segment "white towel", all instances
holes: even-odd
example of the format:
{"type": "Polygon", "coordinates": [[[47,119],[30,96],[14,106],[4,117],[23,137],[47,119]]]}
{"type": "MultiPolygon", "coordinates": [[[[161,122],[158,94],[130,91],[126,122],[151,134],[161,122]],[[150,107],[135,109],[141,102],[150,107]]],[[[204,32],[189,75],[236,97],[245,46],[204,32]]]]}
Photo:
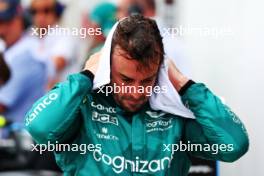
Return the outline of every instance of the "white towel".
{"type": "MultiPolygon", "coordinates": [[[[183,117],[188,118],[195,118],[193,114],[189,109],[184,106],[181,100],[180,96],[173,86],[169,79],[168,74],[167,58],[166,57],[163,63],[159,72],[157,86],[164,87],[162,86],[167,86],[166,88],[167,92],[165,93],[153,93],[150,98],[150,105],[152,109],[157,110],[162,110],[162,111],[183,117]]],[[[93,83],[93,90],[97,89],[102,86],[106,85],[110,83],[110,59],[112,38],[116,28],[118,24],[118,21],[112,28],[108,35],[101,53],[98,69],[95,75],[93,83]]]]}

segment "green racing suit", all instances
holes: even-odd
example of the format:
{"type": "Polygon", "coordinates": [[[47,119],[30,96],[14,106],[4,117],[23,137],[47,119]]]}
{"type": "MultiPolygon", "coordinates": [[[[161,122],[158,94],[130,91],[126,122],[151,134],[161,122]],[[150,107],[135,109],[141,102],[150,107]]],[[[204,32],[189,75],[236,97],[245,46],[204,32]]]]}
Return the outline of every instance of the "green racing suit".
{"type": "Polygon", "coordinates": [[[63,171],[65,176],[99,176],[126,175],[187,176],[191,163],[189,157],[192,156],[212,160],[219,160],[227,162],[233,162],[242,156],[248,149],[249,144],[248,140],[248,136],[244,126],[237,116],[216,96],[203,84],[199,83],[195,83],[189,86],[181,96],[183,102],[194,114],[197,119],[189,119],[155,110],[151,109],[148,103],[139,111],[133,114],[128,114],[121,109],[115,102],[112,96],[106,96],[102,93],[97,93],[92,90],[93,75],[89,72],[84,72],[75,74],[69,76],[67,81],[58,84],[49,92],[34,104],[32,108],[27,114],[25,118],[25,126],[37,143],[42,144],[52,143],[53,144],[93,144],[101,147],[94,150],[90,150],[85,154],[81,154],[75,151],[55,151],[56,161],[63,171]],[[205,147],[198,150],[191,149],[179,150],[180,144],[194,144],[205,147]],[[220,146],[220,150],[214,152],[207,146],[216,146],[220,146]]]}

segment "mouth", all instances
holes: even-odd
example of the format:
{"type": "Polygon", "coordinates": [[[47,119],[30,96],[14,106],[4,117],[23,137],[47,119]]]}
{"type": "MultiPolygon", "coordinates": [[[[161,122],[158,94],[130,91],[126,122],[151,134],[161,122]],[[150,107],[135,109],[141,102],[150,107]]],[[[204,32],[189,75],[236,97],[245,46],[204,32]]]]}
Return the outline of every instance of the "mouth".
{"type": "Polygon", "coordinates": [[[137,109],[141,107],[143,103],[143,101],[139,100],[140,101],[130,100],[126,100],[126,104],[127,102],[128,106],[134,108],[132,109],[137,109]]]}
{"type": "Polygon", "coordinates": [[[139,100],[132,100],[128,99],[124,101],[128,102],[130,104],[136,105],[134,104],[139,104],[143,101],[139,100]]]}

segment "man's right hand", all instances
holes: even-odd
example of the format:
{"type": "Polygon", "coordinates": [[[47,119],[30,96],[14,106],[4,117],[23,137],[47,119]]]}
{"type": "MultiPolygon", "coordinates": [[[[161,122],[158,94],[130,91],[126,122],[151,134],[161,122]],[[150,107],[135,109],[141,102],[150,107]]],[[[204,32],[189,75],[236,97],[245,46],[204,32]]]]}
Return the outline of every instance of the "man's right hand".
{"type": "Polygon", "coordinates": [[[90,57],[86,62],[84,69],[84,70],[88,70],[90,71],[95,75],[96,72],[98,68],[100,58],[101,54],[102,53],[98,52],[94,54],[90,56],[90,57]]]}

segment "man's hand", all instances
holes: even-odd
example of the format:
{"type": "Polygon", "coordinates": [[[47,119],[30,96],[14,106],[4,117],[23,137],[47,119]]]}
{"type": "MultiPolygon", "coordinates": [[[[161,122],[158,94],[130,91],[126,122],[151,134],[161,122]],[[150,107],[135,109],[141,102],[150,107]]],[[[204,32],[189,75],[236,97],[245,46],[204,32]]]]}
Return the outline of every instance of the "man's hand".
{"type": "Polygon", "coordinates": [[[175,65],[173,61],[171,60],[169,60],[168,65],[168,75],[170,80],[174,87],[177,91],[178,93],[182,87],[189,81],[189,79],[181,73],[175,65]]]}
{"type": "Polygon", "coordinates": [[[91,56],[90,57],[87,61],[85,65],[84,70],[88,70],[90,71],[95,75],[96,72],[98,68],[100,57],[101,53],[100,55],[100,52],[98,52],[96,53],[91,56]]]}

